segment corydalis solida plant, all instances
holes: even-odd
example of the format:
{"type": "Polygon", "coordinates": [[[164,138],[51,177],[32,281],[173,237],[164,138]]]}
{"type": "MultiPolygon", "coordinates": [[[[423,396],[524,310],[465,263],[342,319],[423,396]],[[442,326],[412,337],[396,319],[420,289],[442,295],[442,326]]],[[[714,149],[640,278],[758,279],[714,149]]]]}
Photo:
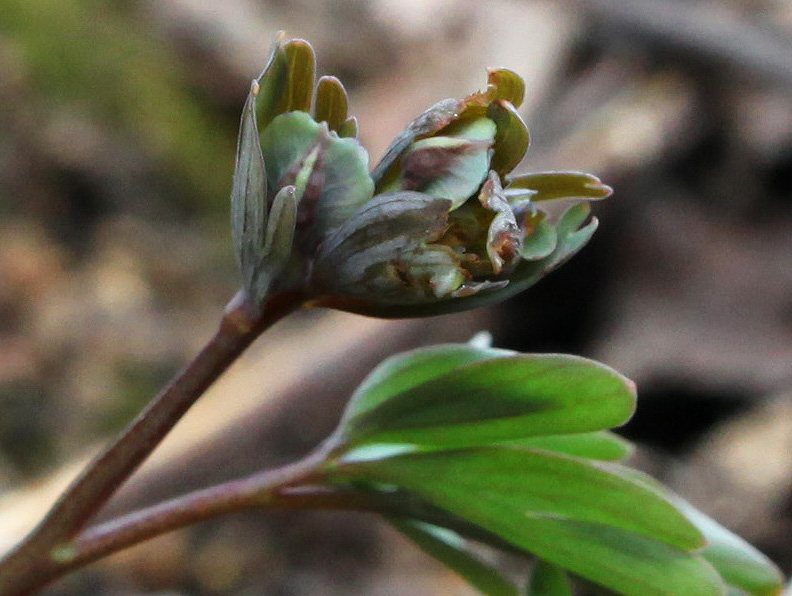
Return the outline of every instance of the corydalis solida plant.
{"type": "Polygon", "coordinates": [[[217,334],[197,357],[74,483],[30,537],[0,563],[0,596],[21,596],[92,560],[170,530],[242,508],[351,509],[382,513],[405,534],[487,594],[516,596],[518,590],[465,552],[463,536],[539,558],[527,594],[568,596],[568,571],[628,596],[723,596],[728,583],[736,594],[777,595],[781,580],[776,568],[748,545],[681,506],[646,478],[616,464],[630,449],[607,429],[625,422],[633,412],[633,383],[599,363],[569,356],[520,355],[475,345],[446,345],[399,355],[379,365],[355,392],[336,432],[312,454],[295,463],[203,489],[85,529],[93,516],[203,392],[262,331],[297,306],[322,305],[386,317],[436,314],[493,302],[522,290],[578,250],[594,231],[596,221],[580,227],[588,216],[587,200],[606,197],[611,190],[589,174],[557,173],[510,176],[528,148],[528,134],[515,109],[523,99],[523,81],[507,70],[492,70],[485,90],[461,99],[442,100],[411,123],[370,173],[367,154],[355,138],[356,120],[347,116],[345,90],[335,78],[323,77],[314,88],[314,54],[307,42],[279,40],[263,75],[254,82],[243,113],[232,196],[233,236],[244,279],[244,296],[231,302],[217,334]],[[558,217],[549,217],[544,206],[559,198],[575,203],[558,217]],[[558,578],[552,591],[540,578],[558,578]]]}
{"type": "Polygon", "coordinates": [[[580,249],[596,229],[596,219],[583,226],[589,212],[587,201],[608,197],[612,190],[593,176],[575,172],[552,172],[515,176],[510,173],[522,160],[530,144],[527,130],[516,109],[524,98],[524,84],[518,75],[505,69],[491,69],[486,89],[463,98],[441,100],[409,124],[390,145],[381,161],[369,172],[368,155],[356,138],[357,121],[347,114],[347,93],[335,77],[322,77],[314,86],[315,56],[305,40],[277,40],[263,74],[253,82],[242,116],[232,196],[232,225],[235,249],[249,302],[258,306],[275,293],[291,293],[308,305],[325,306],[381,317],[419,316],[457,311],[502,300],[528,287],[580,249]],[[560,216],[549,217],[547,203],[568,199],[571,204],[560,216]]]}

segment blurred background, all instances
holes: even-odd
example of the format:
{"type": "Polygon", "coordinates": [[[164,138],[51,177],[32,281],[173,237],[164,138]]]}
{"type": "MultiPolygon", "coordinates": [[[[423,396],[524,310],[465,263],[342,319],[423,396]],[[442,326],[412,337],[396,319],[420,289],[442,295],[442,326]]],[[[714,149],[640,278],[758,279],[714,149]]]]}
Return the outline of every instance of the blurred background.
{"type": "MultiPolygon", "coordinates": [[[[532,147],[520,170],[579,169],[592,172],[617,189],[612,199],[594,206],[602,227],[580,255],[525,294],[495,308],[423,321],[379,321],[335,313],[305,313],[278,324],[209,392],[107,510],[120,511],[295,458],[330,433],[351,390],[378,361],[397,350],[444,341],[464,341],[481,329],[491,330],[498,346],[528,351],[570,352],[596,358],[634,378],[639,388],[639,410],[622,432],[641,446],[634,461],[763,550],[788,572],[792,569],[792,4],[787,0],[399,0],[224,0],[59,0],[55,2],[0,0],[0,553],[19,539],[101,442],[120,429],[209,338],[238,282],[230,241],[227,207],[239,115],[251,80],[262,70],[276,30],[310,40],[318,54],[319,74],[335,74],[345,82],[373,163],[406,122],[440,98],[465,95],[484,86],[487,66],[505,66],[525,77],[529,94],[521,111],[532,133],[532,147]]],[[[473,594],[471,590],[371,515],[248,513],[176,532],[104,560],[49,587],[46,595],[147,594],[300,596],[473,594]]]]}

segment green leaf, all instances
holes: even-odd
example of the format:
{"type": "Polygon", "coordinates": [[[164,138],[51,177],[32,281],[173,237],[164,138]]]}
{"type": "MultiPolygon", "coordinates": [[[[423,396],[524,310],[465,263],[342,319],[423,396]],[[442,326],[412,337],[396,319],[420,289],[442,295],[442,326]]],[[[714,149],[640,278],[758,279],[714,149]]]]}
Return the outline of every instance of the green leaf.
{"type": "Polygon", "coordinates": [[[494,358],[515,355],[513,351],[504,350],[468,344],[444,344],[414,350],[389,357],[374,369],[364,380],[351,397],[343,416],[342,425],[351,419],[359,416],[392,397],[415,387],[431,379],[471,363],[494,358]]]}
{"type": "Polygon", "coordinates": [[[340,137],[329,131],[325,123],[319,124],[306,112],[286,112],[277,116],[261,134],[261,143],[270,191],[275,191],[285,185],[298,183],[298,178],[304,182],[311,180],[310,189],[301,200],[316,202],[314,235],[319,238],[345,221],[364,203],[372,197],[373,183],[368,173],[368,154],[356,139],[340,137]]]}
{"type": "Polygon", "coordinates": [[[529,134],[526,126],[512,104],[506,101],[500,100],[492,103],[488,108],[487,115],[496,124],[496,131],[493,148],[494,151],[490,167],[501,176],[508,174],[521,162],[529,147],[529,134]]]}
{"type": "Polygon", "coordinates": [[[511,70],[500,68],[495,68],[488,71],[488,83],[492,100],[504,100],[510,102],[515,108],[519,108],[523,101],[525,93],[525,84],[522,78],[511,70]]]}
{"type": "Polygon", "coordinates": [[[542,259],[552,254],[556,247],[558,238],[555,228],[551,225],[543,218],[535,223],[533,228],[530,232],[526,233],[520,255],[522,259],[529,261],[533,261],[542,259]]]}
{"type": "Polygon", "coordinates": [[[281,189],[274,198],[267,226],[264,243],[255,272],[253,286],[255,292],[254,296],[259,303],[267,296],[271,287],[278,282],[278,278],[291,256],[297,216],[297,201],[294,186],[288,186],[281,189]]]}
{"type": "MultiPolygon", "coordinates": [[[[487,114],[487,107],[496,101],[503,104],[502,108],[495,108],[498,117],[504,122],[515,122],[507,112],[511,109],[504,107],[507,102],[518,108],[524,97],[525,86],[521,78],[513,72],[503,69],[491,69],[488,74],[488,87],[484,93],[475,93],[463,99],[446,99],[435,104],[414,120],[396,137],[372,172],[372,177],[376,184],[376,193],[395,189],[395,180],[399,174],[398,164],[406,150],[415,142],[441,132],[445,136],[452,136],[453,127],[458,122],[462,123],[476,119],[487,114]]],[[[505,162],[499,164],[500,169],[514,159],[520,140],[521,132],[506,125],[501,142],[513,150],[504,152],[505,162]]]]}
{"type": "Polygon", "coordinates": [[[553,269],[565,262],[580,250],[589,240],[598,226],[598,220],[592,219],[586,226],[580,227],[588,216],[591,210],[589,203],[582,203],[572,207],[565,212],[556,224],[556,231],[558,239],[556,249],[551,256],[553,269]]]}
{"type": "Polygon", "coordinates": [[[630,442],[609,431],[600,431],[598,432],[530,437],[501,443],[508,446],[538,449],[584,458],[607,461],[620,461],[630,456],[634,449],[630,442]]]}
{"type": "Polygon", "coordinates": [[[299,39],[292,39],[283,46],[287,62],[287,86],[285,90],[283,110],[285,112],[298,110],[307,112],[310,108],[313,91],[315,72],[315,57],[313,49],[307,41],[299,39]]]}
{"type": "Polygon", "coordinates": [[[702,545],[702,537],[678,511],[651,491],[595,467],[562,456],[496,448],[484,448],[460,451],[402,455],[382,460],[358,463],[339,467],[343,480],[361,480],[399,487],[492,533],[520,548],[582,577],[628,596],[723,596],[724,585],[712,566],[700,556],[689,551],[702,545]]]}
{"type": "Polygon", "coordinates": [[[268,126],[261,131],[261,146],[266,166],[269,189],[274,192],[288,184],[294,184],[295,179],[305,160],[321,143],[323,135],[321,126],[313,120],[309,114],[302,112],[283,113],[274,118],[268,126]]]}
{"type": "Polygon", "coordinates": [[[437,136],[417,141],[406,151],[401,160],[402,169],[400,178],[396,180],[392,188],[384,188],[383,191],[404,189],[422,192],[429,195],[452,200],[452,208],[457,208],[476,192],[486,176],[489,167],[488,144],[450,137],[437,136]]]}
{"type": "Polygon", "coordinates": [[[567,199],[575,199],[596,200],[606,198],[612,194],[612,189],[600,181],[597,177],[590,174],[579,172],[544,172],[524,175],[511,179],[507,185],[508,190],[524,189],[532,192],[531,201],[538,202],[567,199]]]}
{"type": "Polygon", "coordinates": [[[580,357],[557,355],[517,355],[466,365],[402,391],[356,415],[347,418],[344,433],[351,444],[374,443],[408,444],[437,448],[472,446],[536,436],[587,432],[610,428],[625,423],[634,412],[635,396],[632,382],[604,365],[580,357]]]}
{"type": "Polygon", "coordinates": [[[476,557],[464,550],[465,542],[460,536],[453,531],[430,524],[413,520],[392,518],[388,520],[402,533],[409,538],[426,553],[439,561],[457,573],[480,592],[486,596],[517,596],[518,592],[515,586],[494,568],[484,563],[476,557]]]}
{"type": "MultiPolygon", "coordinates": [[[[336,77],[328,76],[322,76],[317,83],[314,113],[314,119],[318,122],[327,121],[328,128],[333,131],[339,131],[344,125],[347,119],[348,101],[346,92],[342,84],[336,77]]],[[[353,135],[339,135],[342,136],[355,136],[353,135]]]]}
{"type": "Polygon", "coordinates": [[[283,107],[286,87],[288,83],[288,60],[285,53],[283,40],[279,37],[273,44],[268,64],[257,80],[260,86],[260,90],[256,104],[256,116],[261,130],[265,129],[273,119],[284,111],[283,107]]]}
{"type": "Polygon", "coordinates": [[[537,560],[532,570],[528,588],[527,596],[572,596],[572,594],[566,573],[559,567],[541,560],[537,560]]]}
{"type": "Polygon", "coordinates": [[[740,537],[731,532],[678,496],[672,495],[672,501],[703,534],[708,544],[701,554],[703,558],[710,562],[726,582],[753,596],[778,596],[783,588],[783,576],[775,564],[763,554],[740,537]]]}
{"type": "Polygon", "coordinates": [[[400,160],[400,175],[387,185],[380,185],[378,192],[402,190],[416,191],[438,197],[452,200],[452,208],[457,208],[476,192],[489,171],[489,160],[490,148],[495,139],[496,129],[495,123],[487,117],[452,123],[441,135],[414,141],[403,153],[400,160]]]}
{"type": "Polygon", "coordinates": [[[667,499],[690,520],[705,538],[707,545],[699,554],[709,562],[729,585],[732,592],[754,596],[777,596],[782,591],[783,576],[777,566],[764,555],[741,538],[722,526],[676,494],[648,475],[636,470],[621,466],[611,466],[609,470],[632,482],[642,485],[667,499]]]}
{"type": "Polygon", "coordinates": [[[323,236],[346,221],[364,204],[373,197],[374,184],[368,172],[369,155],[356,138],[342,138],[331,132],[324,144],[323,167],[324,181],[316,215],[318,234],[323,236]]]}
{"type": "MultiPolygon", "coordinates": [[[[700,548],[704,544],[702,536],[678,510],[654,491],[612,473],[603,465],[553,453],[502,447],[483,447],[460,450],[410,453],[378,460],[362,461],[341,465],[341,472],[353,478],[393,485],[414,493],[433,504],[512,541],[501,529],[508,526],[516,532],[527,523],[525,538],[532,534],[530,526],[533,521],[549,519],[582,522],[618,528],[685,550],[700,548]]],[[[538,557],[546,556],[536,550],[538,557]]]]}
{"type": "Polygon", "coordinates": [[[722,596],[724,587],[717,573],[703,558],[688,551],[702,547],[702,536],[679,511],[653,491],[594,465],[560,455],[502,448],[480,448],[455,451],[406,454],[374,461],[341,464],[337,469],[343,481],[366,481],[399,487],[492,533],[522,549],[585,578],[628,596],[722,596]]]}
{"type": "Polygon", "coordinates": [[[350,115],[343,124],[338,130],[338,135],[343,138],[350,137],[354,138],[357,137],[358,131],[358,125],[356,117],[350,115]]]}
{"type": "Polygon", "coordinates": [[[274,118],[286,112],[297,110],[307,111],[310,107],[314,81],[315,59],[313,49],[307,41],[299,39],[285,40],[281,32],[273,45],[268,63],[264,71],[257,80],[261,88],[256,107],[256,113],[261,130],[265,129],[274,118]]]}
{"type": "Polygon", "coordinates": [[[500,535],[575,574],[627,596],[724,596],[724,585],[715,570],[700,556],[618,528],[582,522],[546,518],[529,520],[526,524],[526,532],[502,526],[500,535]]]}
{"type": "Polygon", "coordinates": [[[238,263],[242,272],[244,287],[254,300],[258,301],[262,296],[256,296],[255,284],[256,272],[259,262],[259,256],[263,248],[267,221],[266,176],[265,164],[260,145],[255,110],[256,97],[261,90],[255,81],[252,86],[243,110],[239,133],[236,160],[231,193],[231,217],[233,242],[238,263]]]}
{"type": "Polygon", "coordinates": [[[416,118],[398,135],[386,150],[383,156],[372,171],[371,176],[375,183],[377,195],[382,192],[382,188],[391,185],[393,177],[399,174],[396,166],[404,151],[417,139],[437,132],[455,120],[465,105],[463,100],[451,99],[446,99],[438,102],[416,118]]]}

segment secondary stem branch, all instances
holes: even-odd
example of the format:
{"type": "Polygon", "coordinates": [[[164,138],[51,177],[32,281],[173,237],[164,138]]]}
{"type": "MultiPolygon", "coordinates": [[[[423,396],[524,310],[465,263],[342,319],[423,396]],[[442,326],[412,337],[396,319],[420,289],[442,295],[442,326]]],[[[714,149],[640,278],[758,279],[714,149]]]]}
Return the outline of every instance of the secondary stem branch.
{"type": "Polygon", "coordinates": [[[283,508],[286,501],[279,493],[284,487],[302,482],[309,482],[317,467],[324,461],[322,453],[317,453],[295,463],[240,479],[199,490],[108,521],[84,531],[64,550],[62,561],[64,568],[68,570],[77,568],[112,553],[170,531],[227,513],[252,508],[283,508]]]}
{"type": "Polygon", "coordinates": [[[59,576],[110,554],[173,530],[178,529],[228,513],[254,508],[264,510],[341,510],[379,513],[388,516],[416,519],[450,528],[467,537],[507,550],[514,550],[514,546],[460,518],[403,493],[390,493],[317,485],[323,481],[321,467],[325,462],[326,450],[320,450],[300,461],[283,467],[206,488],[121,516],[85,530],[60,551],[56,561],[59,576]]]}

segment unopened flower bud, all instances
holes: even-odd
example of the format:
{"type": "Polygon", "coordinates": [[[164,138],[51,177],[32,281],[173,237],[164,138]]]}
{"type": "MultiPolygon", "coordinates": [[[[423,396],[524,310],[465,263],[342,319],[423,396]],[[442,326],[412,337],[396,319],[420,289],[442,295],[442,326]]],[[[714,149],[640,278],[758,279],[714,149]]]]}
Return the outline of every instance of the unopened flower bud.
{"type": "Polygon", "coordinates": [[[511,170],[522,161],[529,144],[528,132],[516,109],[525,95],[523,82],[515,73],[502,69],[490,70],[487,89],[464,98],[440,101],[413,121],[393,142],[378,165],[369,173],[367,153],[355,138],[358,123],[347,115],[347,94],[334,77],[322,77],[314,89],[314,54],[304,40],[278,41],[264,73],[254,82],[243,113],[232,196],[232,218],[235,246],[249,300],[262,305],[273,292],[296,291],[309,303],[384,317],[417,316],[455,311],[501,300],[525,288],[578,251],[594,231],[596,219],[581,228],[588,214],[587,201],[607,197],[610,189],[588,174],[556,172],[510,177],[511,170]],[[543,205],[559,199],[574,199],[561,217],[549,218],[543,205]]]}

